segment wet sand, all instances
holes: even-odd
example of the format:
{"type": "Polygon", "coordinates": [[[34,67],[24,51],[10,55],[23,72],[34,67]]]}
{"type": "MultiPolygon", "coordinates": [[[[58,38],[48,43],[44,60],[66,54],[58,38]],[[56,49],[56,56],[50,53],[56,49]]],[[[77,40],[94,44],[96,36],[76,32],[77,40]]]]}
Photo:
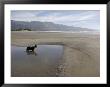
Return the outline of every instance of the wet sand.
{"type": "Polygon", "coordinates": [[[12,46],[11,47],[11,74],[12,77],[57,77],[59,75],[58,68],[57,68],[59,65],[60,60],[62,59],[63,53],[63,46],[59,45],[37,45],[37,49],[34,50],[34,52],[28,52],[26,51],[26,47],[12,46]]]}
{"type": "Polygon", "coordinates": [[[45,32],[47,33],[39,32],[26,32],[23,31],[19,32],[11,32],[11,44],[14,45],[21,46],[25,46],[32,45],[37,43],[38,44],[56,44],[63,45],[64,53],[63,52],[63,57],[58,66],[57,69],[59,71],[58,76],[71,77],[95,77],[100,76],[100,37],[99,33],[84,32],[76,33],[71,33],[51,32],[52,33],[45,32]]]}

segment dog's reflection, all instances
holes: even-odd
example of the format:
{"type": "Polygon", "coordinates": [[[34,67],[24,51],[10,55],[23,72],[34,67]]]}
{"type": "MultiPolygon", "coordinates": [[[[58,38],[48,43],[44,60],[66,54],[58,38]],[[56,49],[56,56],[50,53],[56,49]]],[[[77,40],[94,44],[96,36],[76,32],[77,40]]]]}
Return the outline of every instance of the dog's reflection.
{"type": "Polygon", "coordinates": [[[26,51],[27,55],[35,55],[36,57],[37,53],[34,51],[26,51]]]}

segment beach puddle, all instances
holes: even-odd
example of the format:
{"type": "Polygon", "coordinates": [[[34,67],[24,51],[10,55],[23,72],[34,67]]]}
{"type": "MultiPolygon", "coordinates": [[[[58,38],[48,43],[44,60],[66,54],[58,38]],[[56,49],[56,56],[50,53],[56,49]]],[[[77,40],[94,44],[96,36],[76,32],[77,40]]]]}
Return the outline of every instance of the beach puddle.
{"type": "Polygon", "coordinates": [[[26,52],[26,47],[15,46],[11,46],[11,76],[14,77],[50,77],[57,76],[58,74],[57,69],[59,65],[61,58],[62,60],[63,52],[63,46],[61,45],[38,45],[36,49],[35,48],[34,52],[26,52]]]}

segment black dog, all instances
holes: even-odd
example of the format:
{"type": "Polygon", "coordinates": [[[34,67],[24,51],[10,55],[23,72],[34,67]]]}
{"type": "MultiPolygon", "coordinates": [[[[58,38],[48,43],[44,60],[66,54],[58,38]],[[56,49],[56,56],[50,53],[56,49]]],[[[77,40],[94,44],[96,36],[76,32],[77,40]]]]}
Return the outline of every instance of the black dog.
{"type": "Polygon", "coordinates": [[[37,49],[37,45],[33,46],[30,47],[29,45],[26,50],[26,51],[30,51],[33,52],[36,47],[37,49]]]}

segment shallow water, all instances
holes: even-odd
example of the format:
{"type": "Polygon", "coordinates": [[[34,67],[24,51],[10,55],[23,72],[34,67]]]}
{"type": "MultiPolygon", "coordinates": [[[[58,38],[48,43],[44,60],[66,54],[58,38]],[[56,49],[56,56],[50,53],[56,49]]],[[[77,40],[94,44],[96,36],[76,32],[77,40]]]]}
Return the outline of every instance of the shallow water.
{"type": "Polygon", "coordinates": [[[34,52],[26,52],[26,47],[12,46],[11,49],[11,76],[17,77],[21,76],[26,77],[24,76],[29,77],[36,77],[34,76],[40,77],[44,76],[45,77],[58,76],[58,69],[57,71],[60,62],[62,58],[63,54],[63,46],[61,45],[38,45],[34,52]]]}

